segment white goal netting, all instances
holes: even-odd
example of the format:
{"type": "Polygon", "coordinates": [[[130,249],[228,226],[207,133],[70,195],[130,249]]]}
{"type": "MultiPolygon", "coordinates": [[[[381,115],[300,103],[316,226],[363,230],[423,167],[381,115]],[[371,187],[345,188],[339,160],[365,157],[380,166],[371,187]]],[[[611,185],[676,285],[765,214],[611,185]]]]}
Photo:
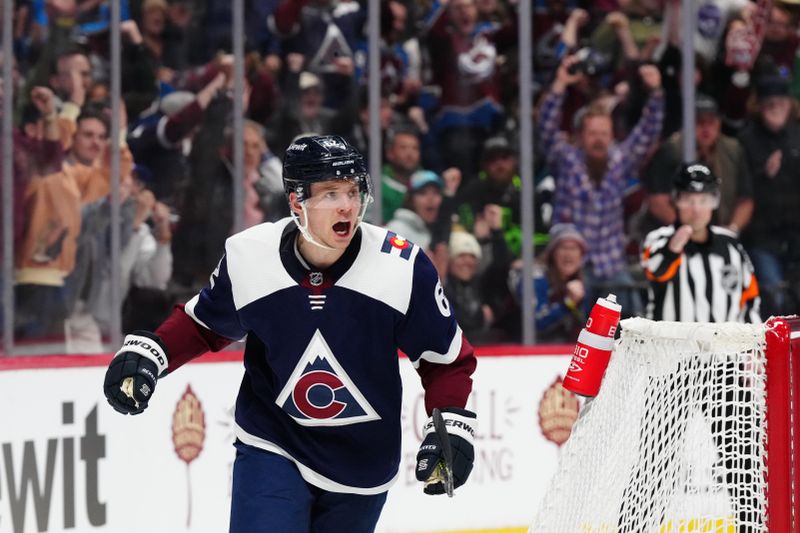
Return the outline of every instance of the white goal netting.
{"type": "Polygon", "coordinates": [[[674,533],[683,532],[766,533],[765,325],[761,324],[710,324],[657,322],[636,318],[625,320],[598,397],[587,402],[561,453],[559,468],[530,529],[533,533],[674,533]]]}

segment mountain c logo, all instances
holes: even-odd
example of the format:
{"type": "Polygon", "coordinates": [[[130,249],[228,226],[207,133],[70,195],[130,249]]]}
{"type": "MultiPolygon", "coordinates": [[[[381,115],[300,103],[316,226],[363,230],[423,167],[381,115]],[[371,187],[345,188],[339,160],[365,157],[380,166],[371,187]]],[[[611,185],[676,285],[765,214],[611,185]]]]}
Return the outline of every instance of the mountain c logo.
{"type": "Polygon", "coordinates": [[[276,400],[277,404],[298,423],[305,426],[332,426],[345,425],[381,419],[347,374],[332,352],[319,330],[316,330],[288,381],[276,400]]]}

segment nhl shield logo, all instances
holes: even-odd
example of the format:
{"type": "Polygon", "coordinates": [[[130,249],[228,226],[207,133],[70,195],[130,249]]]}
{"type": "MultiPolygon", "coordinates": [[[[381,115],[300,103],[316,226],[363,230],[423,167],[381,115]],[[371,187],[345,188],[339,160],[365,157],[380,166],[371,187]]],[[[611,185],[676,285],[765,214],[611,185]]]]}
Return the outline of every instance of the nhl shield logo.
{"type": "Polygon", "coordinates": [[[323,274],[320,272],[311,272],[309,275],[309,281],[312,286],[320,286],[323,282],[323,274]]]}
{"type": "Polygon", "coordinates": [[[737,269],[731,265],[724,265],[719,271],[721,285],[727,293],[731,293],[735,292],[737,286],[739,277],[737,269]]]}
{"type": "Polygon", "coordinates": [[[277,404],[298,423],[305,426],[333,426],[346,425],[381,419],[380,417],[352,381],[336,358],[319,330],[317,329],[289,379],[276,400],[277,404]]]}

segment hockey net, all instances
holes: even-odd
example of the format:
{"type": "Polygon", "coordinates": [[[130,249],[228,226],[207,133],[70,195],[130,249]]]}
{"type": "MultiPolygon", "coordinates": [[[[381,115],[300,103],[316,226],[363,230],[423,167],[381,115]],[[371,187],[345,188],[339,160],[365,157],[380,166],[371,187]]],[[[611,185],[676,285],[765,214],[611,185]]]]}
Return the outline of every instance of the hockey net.
{"type": "Polygon", "coordinates": [[[637,318],[625,320],[598,396],[586,403],[562,451],[558,469],[529,531],[536,533],[662,533],[693,532],[746,533],[787,533],[800,530],[797,514],[797,476],[792,413],[798,404],[798,381],[790,378],[798,373],[798,319],[772,319],[765,324],[710,324],[657,322],[637,318]]]}

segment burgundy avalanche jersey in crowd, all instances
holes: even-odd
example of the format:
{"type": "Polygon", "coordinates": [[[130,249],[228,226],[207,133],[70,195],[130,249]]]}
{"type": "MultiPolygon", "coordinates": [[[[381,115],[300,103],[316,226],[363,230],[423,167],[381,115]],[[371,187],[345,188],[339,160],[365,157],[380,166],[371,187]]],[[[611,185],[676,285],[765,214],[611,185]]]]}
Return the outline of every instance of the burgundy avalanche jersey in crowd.
{"type": "Polygon", "coordinates": [[[400,458],[401,383],[397,348],[405,353],[419,373],[426,391],[426,408],[454,406],[463,408],[470,391],[475,362],[471,346],[463,337],[432,263],[418,247],[383,228],[363,223],[343,256],[327,270],[317,271],[308,266],[296,250],[297,226],[289,219],[258,225],[227,239],[225,254],[207,287],[176,313],[158,331],[167,345],[171,370],[203,351],[185,340],[187,315],[193,319],[198,332],[187,333],[203,340],[205,350],[220,346],[208,335],[246,340],[244,360],[246,370],[236,404],[236,437],[246,443],[293,459],[306,481],[325,490],[373,495],[385,491],[397,477],[400,458]]]}

